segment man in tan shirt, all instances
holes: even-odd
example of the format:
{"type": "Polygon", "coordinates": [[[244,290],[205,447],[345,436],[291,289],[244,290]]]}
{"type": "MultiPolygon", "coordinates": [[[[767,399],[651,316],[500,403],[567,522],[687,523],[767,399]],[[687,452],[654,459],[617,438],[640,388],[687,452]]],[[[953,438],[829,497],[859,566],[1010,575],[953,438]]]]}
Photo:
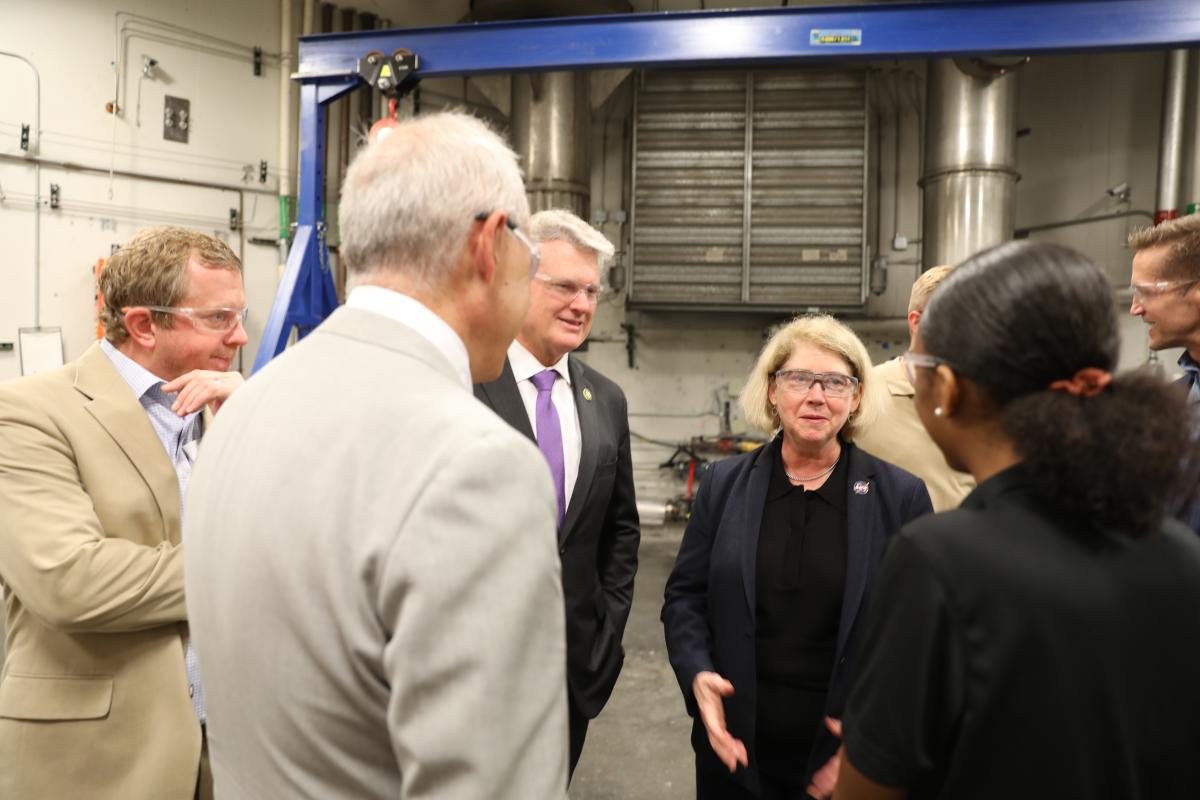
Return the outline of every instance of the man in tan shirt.
{"type": "MultiPolygon", "coordinates": [[[[971,476],[951,468],[920,422],[915,408],[913,388],[906,376],[901,356],[873,367],[874,377],[880,379],[889,391],[890,401],[883,413],[871,428],[858,435],[856,442],[861,448],[918,476],[925,482],[936,512],[956,508],[976,484],[971,476]]],[[[939,266],[926,271],[915,281],[911,291],[907,320],[911,340],[915,339],[923,312],[935,288],[952,271],[950,266],[939,266]]]]}

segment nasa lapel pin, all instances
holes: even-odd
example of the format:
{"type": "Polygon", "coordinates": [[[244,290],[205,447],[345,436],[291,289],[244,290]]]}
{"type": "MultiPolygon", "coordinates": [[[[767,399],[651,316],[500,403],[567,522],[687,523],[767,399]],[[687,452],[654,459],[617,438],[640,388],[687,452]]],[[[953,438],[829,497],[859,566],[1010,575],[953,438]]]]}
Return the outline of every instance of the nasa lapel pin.
{"type": "Polygon", "coordinates": [[[865,495],[869,492],[870,486],[870,482],[861,480],[855,482],[852,486],[852,491],[858,495],[865,495]]]}
{"type": "Polygon", "coordinates": [[[582,390],[582,394],[583,398],[587,401],[591,401],[593,397],[592,393],[590,388],[584,387],[582,390]]]}

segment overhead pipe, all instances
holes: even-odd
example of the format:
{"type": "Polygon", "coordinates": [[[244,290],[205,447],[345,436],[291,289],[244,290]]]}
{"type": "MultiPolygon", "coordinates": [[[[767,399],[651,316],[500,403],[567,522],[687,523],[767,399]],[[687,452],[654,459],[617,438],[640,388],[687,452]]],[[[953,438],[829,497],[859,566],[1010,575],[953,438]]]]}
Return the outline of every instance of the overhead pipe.
{"type": "Polygon", "coordinates": [[[1015,222],[1015,185],[1020,176],[1015,169],[1016,133],[1016,76],[1011,72],[1025,60],[1006,64],[973,59],[966,61],[939,60],[930,62],[927,77],[927,113],[924,173],[921,182],[923,193],[922,269],[944,264],[956,264],[978,251],[1013,238],[1015,222]]]}
{"type": "Polygon", "coordinates": [[[1158,179],[1154,221],[1154,226],[1178,216],[1182,162],[1185,95],[1187,79],[1189,52],[1183,48],[1168,52],[1165,72],[1158,171],[1158,179]]]}
{"type": "Polygon", "coordinates": [[[40,120],[40,73],[31,60],[19,54],[0,50],[0,55],[18,60],[27,65],[33,73],[35,85],[35,97],[33,139],[26,151],[34,166],[34,179],[35,183],[34,200],[33,260],[34,264],[33,306],[34,310],[33,319],[35,329],[40,327],[40,288],[41,274],[40,229],[41,202],[40,195],[40,143],[42,130],[40,120]]]}

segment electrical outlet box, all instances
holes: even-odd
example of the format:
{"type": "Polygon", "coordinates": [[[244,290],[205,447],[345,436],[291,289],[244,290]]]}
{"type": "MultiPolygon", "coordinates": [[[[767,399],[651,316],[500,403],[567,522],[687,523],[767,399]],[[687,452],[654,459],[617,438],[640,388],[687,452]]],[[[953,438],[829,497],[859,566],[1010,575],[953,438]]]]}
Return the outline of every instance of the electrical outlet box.
{"type": "Polygon", "coordinates": [[[165,96],[163,123],[163,133],[164,139],[187,144],[191,127],[190,106],[190,100],[169,96],[165,96]]]}

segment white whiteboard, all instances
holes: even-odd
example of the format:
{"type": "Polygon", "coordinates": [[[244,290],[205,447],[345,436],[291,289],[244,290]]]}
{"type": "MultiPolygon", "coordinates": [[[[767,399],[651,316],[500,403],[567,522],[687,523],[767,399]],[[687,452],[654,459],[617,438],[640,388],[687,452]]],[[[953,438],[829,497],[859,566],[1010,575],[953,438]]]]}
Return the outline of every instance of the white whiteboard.
{"type": "Polygon", "coordinates": [[[21,375],[31,375],[60,367],[64,365],[64,355],[61,328],[20,328],[18,332],[19,336],[21,375]]]}

